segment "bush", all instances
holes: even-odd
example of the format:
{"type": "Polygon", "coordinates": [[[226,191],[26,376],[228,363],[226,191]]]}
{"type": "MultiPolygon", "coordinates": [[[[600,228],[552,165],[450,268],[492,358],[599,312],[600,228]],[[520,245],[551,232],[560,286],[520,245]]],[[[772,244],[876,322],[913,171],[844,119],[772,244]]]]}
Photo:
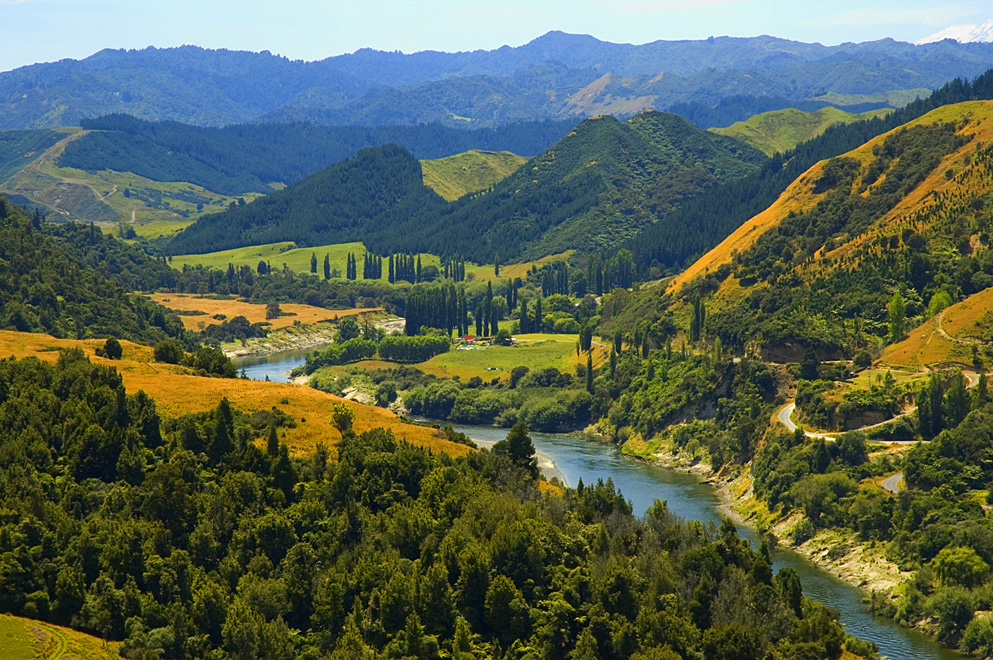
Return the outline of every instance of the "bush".
{"type": "Polygon", "coordinates": [[[180,364],[186,354],[179,340],[169,339],[158,342],[153,348],[153,356],[155,361],[170,364],[180,364]]]}
{"type": "Polygon", "coordinates": [[[106,357],[113,360],[117,360],[121,358],[123,354],[123,350],[119,341],[115,338],[110,338],[106,340],[103,350],[106,357]]]}

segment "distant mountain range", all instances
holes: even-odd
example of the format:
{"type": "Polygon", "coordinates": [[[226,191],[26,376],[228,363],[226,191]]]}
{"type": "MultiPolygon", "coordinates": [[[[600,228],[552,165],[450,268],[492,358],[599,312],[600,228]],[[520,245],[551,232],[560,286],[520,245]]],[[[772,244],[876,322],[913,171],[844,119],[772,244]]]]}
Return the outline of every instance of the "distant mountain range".
{"type": "Polygon", "coordinates": [[[681,114],[714,107],[730,97],[739,97],[740,113],[724,118],[728,124],[759,112],[806,103],[804,111],[830,104],[860,111],[905,102],[956,77],[973,77],[993,65],[993,44],[944,41],[923,46],[887,40],[827,47],[770,37],[738,38],[722,37],[696,41],[658,41],[643,45],[615,44],[580,35],[551,32],[520,47],[456,53],[426,52],[407,54],[365,50],[313,62],[293,61],[270,54],[206,49],[190,46],[169,49],[105,50],[85,59],[27,66],[0,74],[0,128],[35,128],[76,125],[84,118],[120,112],[151,120],[173,120],[202,125],[304,120],[327,125],[386,125],[440,122],[460,126],[489,126],[525,120],[603,115],[631,116],[643,110],[683,107],[681,114]]]}
{"type": "Polygon", "coordinates": [[[972,24],[954,25],[930,35],[916,42],[917,45],[929,44],[949,39],[962,43],[993,42],[993,18],[981,24],[972,24]]]}

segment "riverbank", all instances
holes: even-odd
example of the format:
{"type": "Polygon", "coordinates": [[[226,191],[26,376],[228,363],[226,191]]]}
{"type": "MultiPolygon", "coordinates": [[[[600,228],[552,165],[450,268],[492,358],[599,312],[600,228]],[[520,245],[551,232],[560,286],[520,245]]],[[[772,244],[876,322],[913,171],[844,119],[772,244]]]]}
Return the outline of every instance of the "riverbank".
{"type": "Polygon", "coordinates": [[[333,340],[335,332],[335,326],[330,323],[319,323],[311,325],[294,326],[270,332],[267,337],[247,339],[244,343],[238,342],[222,344],[221,349],[228,358],[263,357],[282,352],[314,349],[329,345],[333,340]]]}
{"type": "Polygon", "coordinates": [[[795,530],[806,522],[803,513],[795,510],[786,516],[773,512],[754,494],[751,478],[747,470],[738,475],[715,476],[707,481],[714,486],[721,501],[722,510],[735,522],[766,534],[772,534],[779,544],[792,550],[812,563],[869,594],[875,593],[894,600],[897,587],[913,576],[913,572],[901,571],[898,566],[885,557],[885,545],[874,541],[860,542],[851,534],[845,534],[836,530],[819,530],[810,537],[799,543],[794,542],[795,530]]]}

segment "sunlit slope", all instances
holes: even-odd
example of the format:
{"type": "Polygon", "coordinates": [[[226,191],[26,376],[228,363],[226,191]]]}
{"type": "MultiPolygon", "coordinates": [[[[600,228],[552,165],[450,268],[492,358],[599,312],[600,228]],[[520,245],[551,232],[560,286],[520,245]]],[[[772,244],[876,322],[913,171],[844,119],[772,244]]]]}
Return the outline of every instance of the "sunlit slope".
{"type": "Polygon", "coordinates": [[[506,151],[499,152],[476,150],[438,159],[421,161],[424,184],[448,201],[453,201],[469,193],[486,189],[502,180],[514,172],[529,159],[506,151]]]}
{"type": "Polygon", "coordinates": [[[269,410],[275,406],[294,417],[297,427],[286,429],[281,438],[294,454],[308,454],[321,441],[333,447],[341,436],[329,421],[330,404],[343,401],[356,412],[354,427],[359,433],[380,427],[392,430],[396,435],[416,445],[456,455],[466,453],[467,447],[439,438],[434,429],[405,423],[390,411],[349,401],[300,385],[195,376],[182,367],[153,362],[151,347],[121,341],[124,352],[122,360],[110,360],[96,356],[95,349],[103,345],[103,340],[66,340],[40,334],[0,331],[0,356],[21,358],[32,357],[55,363],[61,348],[81,348],[92,362],[118,368],[129,394],[143,390],[156,401],[158,412],[165,417],[212,410],[226,397],[234,407],[250,414],[257,410],[269,410]]]}
{"type": "Polygon", "coordinates": [[[708,129],[713,132],[738,139],[749,144],[770,156],[776,153],[784,153],[801,143],[821,135],[830,127],[837,124],[850,123],[883,116],[893,111],[888,108],[875,110],[859,114],[847,113],[830,105],[817,111],[807,112],[791,108],[762,113],[727,127],[708,129]]]}
{"type": "Polygon", "coordinates": [[[886,347],[878,361],[882,364],[899,368],[918,369],[940,364],[951,363],[971,365],[973,361],[973,347],[978,348],[993,338],[993,287],[970,296],[946,309],[909,333],[904,340],[886,347]]]}
{"type": "Polygon", "coordinates": [[[112,660],[119,657],[117,643],[105,641],[93,636],[71,629],[32,619],[5,614],[0,614],[0,656],[5,660],[112,660]]]}
{"type": "MultiPolygon", "coordinates": [[[[849,194],[868,197],[886,181],[887,171],[879,171],[880,151],[887,138],[912,127],[953,126],[955,134],[963,138],[961,145],[946,154],[896,203],[866,221],[864,229],[854,234],[844,233],[830,237],[828,251],[821,249],[800,264],[783,265],[809,281],[830,268],[858,268],[859,260],[871,255],[877,255],[888,249],[909,249],[900,239],[905,229],[928,235],[928,240],[941,241],[945,231],[942,227],[960,218],[975,217],[977,201],[993,191],[990,164],[990,141],[993,137],[993,101],[972,101],[939,108],[903,126],[893,130],[838,158],[857,163],[858,169],[849,194]],[[880,240],[885,236],[888,242],[885,248],[880,240]]],[[[750,219],[716,247],[699,259],[670,283],[669,291],[677,290],[695,278],[716,272],[722,265],[731,265],[734,255],[746,253],[763,234],[789,220],[790,213],[800,214],[811,210],[835,188],[824,174],[825,161],[821,161],[803,174],[766,210],[750,219]]],[[[893,168],[899,158],[888,160],[886,167],[893,168]]]]}

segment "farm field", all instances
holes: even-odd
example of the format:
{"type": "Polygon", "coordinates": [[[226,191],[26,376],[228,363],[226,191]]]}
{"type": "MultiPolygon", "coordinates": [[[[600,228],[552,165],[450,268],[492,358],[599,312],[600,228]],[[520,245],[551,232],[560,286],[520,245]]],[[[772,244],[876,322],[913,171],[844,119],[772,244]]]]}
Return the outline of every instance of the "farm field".
{"type": "MultiPolygon", "coordinates": [[[[426,374],[444,378],[458,376],[464,381],[476,376],[486,380],[494,378],[509,379],[511,370],[518,366],[524,366],[533,371],[549,368],[553,368],[574,373],[576,364],[586,364],[586,355],[577,356],[576,347],[577,335],[523,334],[516,337],[519,342],[517,346],[488,346],[484,348],[464,350],[454,349],[415,366],[426,374]]],[[[593,357],[595,367],[603,364],[608,358],[607,348],[594,346],[593,357]]]]}
{"type": "MultiPolygon", "coordinates": [[[[210,267],[225,270],[230,263],[236,267],[247,265],[255,269],[260,261],[266,261],[274,268],[286,267],[298,273],[310,273],[311,254],[316,254],[318,260],[317,273],[323,278],[323,262],[326,254],[329,258],[332,270],[337,269],[340,274],[339,279],[344,279],[347,255],[353,252],[359,264],[359,275],[361,279],[362,260],[368,249],[360,242],[334,244],[310,247],[298,247],[292,242],[275,243],[245,247],[203,254],[183,255],[173,257],[170,263],[174,268],[181,269],[184,265],[210,267]]],[[[439,257],[422,253],[422,266],[441,266],[439,257]]],[[[382,282],[388,280],[388,265],[384,262],[382,282]]]]}
{"type": "Polygon", "coordinates": [[[117,643],[108,643],[98,638],[78,631],[31,619],[4,614],[0,614],[0,656],[5,660],[109,660],[120,658],[117,643]]]}
{"type": "MultiPolygon", "coordinates": [[[[321,441],[333,446],[341,436],[328,420],[330,405],[343,399],[304,386],[289,384],[202,377],[193,375],[182,367],[152,362],[152,348],[121,341],[125,357],[117,361],[96,357],[95,349],[103,344],[103,340],[65,340],[39,334],[0,331],[0,356],[21,358],[34,356],[49,362],[57,361],[60,348],[80,347],[93,363],[117,367],[130,394],[142,389],[156,401],[160,415],[169,416],[212,410],[225,397],[237,408],[246,413],[277,407],[296,418],[297,428],[284,429],[285,435],[280,439],[286,442],[294,455],[308,454],[321,441]]],[[[346,401],[356,413],[354,427],[359,433],[377,427],[390,428],[397,436],[419,446],[456,455],[466,453],[467,448],[438,437],[433,429],[407,424],[387,410],[346,401]]]]}
{"type": "Polygon", "coordinates": [[[251,323],[269,322],[272,331],[292,326],[298,321],[302,324],[306,325],[335,320],[349,316],[379,311],[379,308],[360,308],[341,310],[333,310],[301,304],[288,303],[279,305],[283,315],[275,319],[266,320],[266,305],[250,303],[240,299],[222,299],[203,297],[191,294],[156,293],[146,296],[173,311],[203,311],[203,315],[181,316],[185,328],[194,332],[208,325],[220,324],[223,320],[212,317],[223,314],[229,320],[237,316],[243,316],[251,323]]]}
{"type": "MultiPolygon", "coordinates": [[[[368,249],[360,242],[334,244],[311,247],[297,247],[293,242],[280,242],[201,254],[179,255],[171,258],[170,265],[180,271],[184,266],[224,269],[230,264],[239,267],[245,265],[255,269],[260,261],[266,261],[274,268],[286,267],[298,273],[310,273],[311,254],[316,254],[318,260],[317,273],[322,278],[324,256],[328,255],[332,269],[337,269],[340,275],[337,279],[344,279],[347,255],[352,252],[358,261],[361,276],[361,263],[368,249]]],[[[504,281],[509,278],[519,277],[525,279],[532,266],[539,268],[548,263],[567,260],[575,251],[568,251],[563,253],[552,255],[533,261],[500,266],[500,276],[494,275],[494,265],[466,263],[466,275],[476,281],[504,281]]],[[[440,256],[421,253],[422,267],[433,265],[440,268],[440,256]]],[[[384,262],[382,282],[388,281],[388,265],[384,262]]]]}

